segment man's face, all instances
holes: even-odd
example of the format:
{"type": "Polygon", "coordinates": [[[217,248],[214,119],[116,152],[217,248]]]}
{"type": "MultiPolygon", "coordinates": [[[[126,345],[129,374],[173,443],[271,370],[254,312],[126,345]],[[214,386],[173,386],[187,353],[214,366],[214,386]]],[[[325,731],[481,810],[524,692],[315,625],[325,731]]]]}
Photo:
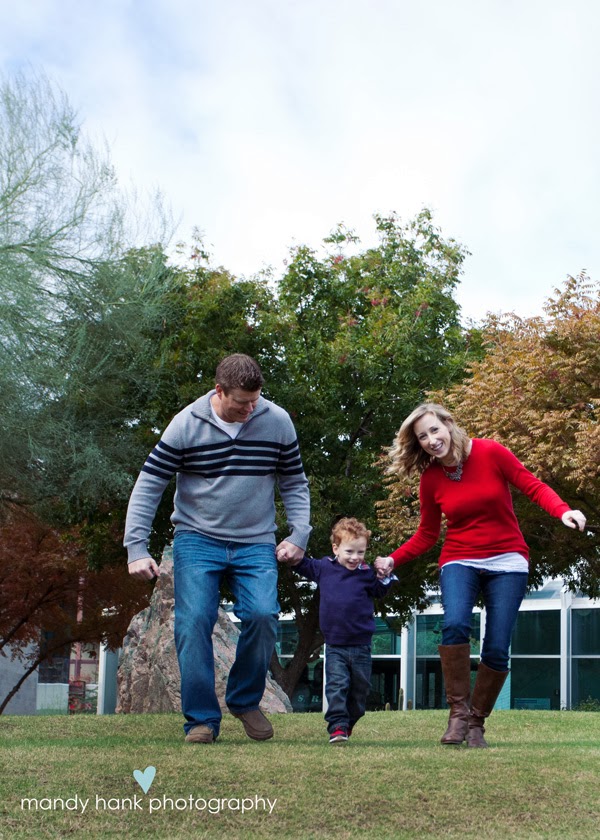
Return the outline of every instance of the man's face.
{"type": "Polygon", "coordinates": [[[218,416],[226,422],[246,422],[249,418],[255,408],[261,393],[261,388],[254,391],[247,391],[240,389],[231,389],[226,393],[218,383],[215,387],[216,393],[213,406],[218,416]]]}

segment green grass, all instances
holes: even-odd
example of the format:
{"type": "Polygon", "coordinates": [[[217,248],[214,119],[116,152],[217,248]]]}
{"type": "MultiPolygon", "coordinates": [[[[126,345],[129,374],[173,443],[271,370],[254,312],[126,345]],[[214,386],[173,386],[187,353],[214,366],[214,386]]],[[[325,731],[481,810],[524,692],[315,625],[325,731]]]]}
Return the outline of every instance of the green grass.
{"type": "Polygon", "coordinates": [[[329,746],[323,719],[318,713],[271,716],[277,734],[271,742],[255,743],[245,736],[238,720],[225,716],[220,740],[214,745],[185,745],[179,715],[1,717],[0,722],[0,839],[12,838],[197,838],[379,838],[598,838],[600,834],[600,714],[591,712],[553,712],[513,711],[497,712],[489,719],[489,750],[443,747],[439,743],[447,715],[443,712],[370,712],[358,725],[347,747],[329,746]],[[45,811],[21,807],[24,797],[40,804],[77,797],[89,801],[85,812],[62,810],[58,801],[45,811]],[[157,774],[146,796],[131,773],[155,765],[157,774]],[[245,800],[249,810],[232,810],[238,800],[245,800]],[[267,802],[256,805],[255,796],[275,803],[271,813],[267,802]]]}

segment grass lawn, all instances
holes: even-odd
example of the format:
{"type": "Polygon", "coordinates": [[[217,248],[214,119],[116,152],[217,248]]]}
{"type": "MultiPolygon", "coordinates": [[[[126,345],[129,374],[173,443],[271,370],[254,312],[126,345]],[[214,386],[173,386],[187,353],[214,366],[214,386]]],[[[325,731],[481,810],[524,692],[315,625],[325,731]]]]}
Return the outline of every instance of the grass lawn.
{"type": "Polygon", "coordinates": [[[358,725],[347,747],[329,746],[321,714],[276,715],[271,718],[277,733],[272,741],[257,743],[247,739],[238,721],[226,715],[219,741],[213,745],[185,745],[179,715],[0,717],[0,839],[17,838],[209,838],[378,838],[600,838],[600,712],[501,711],[489,718],[489,750],[443,747],[438,743],[448,715],[444,712],[370,712],[358,725]],[[146,795],[133,777],[133,771],[153,766],[157,772],[146,795]]]}

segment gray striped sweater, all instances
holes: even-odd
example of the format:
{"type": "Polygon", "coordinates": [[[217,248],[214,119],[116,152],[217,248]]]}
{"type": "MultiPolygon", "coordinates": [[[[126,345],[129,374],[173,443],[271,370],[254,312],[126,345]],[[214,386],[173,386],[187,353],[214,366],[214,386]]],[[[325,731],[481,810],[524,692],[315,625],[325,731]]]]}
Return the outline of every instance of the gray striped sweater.
{"type": "Polygon", "coordinates": [[[254,411],[242,427],[237,438],[233,439],[214,422],[210,406],[211,391],[184,409],[174,417],[145,463],[133,489],[127,513],[124,542],[130,562],[149,556],[147,543],[153,520],[163,492],[172,477],[176,475],[176,490],[172,518],[176,530],[193,530],[214,538],[246,543],[275,543],[275,488],[276,484],[284,503],[290,532],[289,541],[302,548],[306,547],[311,528],[308,483],[304,472],[295,430],[290,417],[281,407],[261,397],[254,411]]]}

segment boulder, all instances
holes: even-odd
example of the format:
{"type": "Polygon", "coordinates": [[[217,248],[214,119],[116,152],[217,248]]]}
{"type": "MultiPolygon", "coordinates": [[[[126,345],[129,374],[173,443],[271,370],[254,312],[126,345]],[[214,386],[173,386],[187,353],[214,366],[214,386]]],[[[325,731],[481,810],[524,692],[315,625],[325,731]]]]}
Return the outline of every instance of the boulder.
{"type": "MultiPolygon", "coordinates": [[[[132,618],[120,654],[117,680],[117,713],[154,713],[181,710],[180,689],[180,674],[174,640],[174,591],[172,549],[165,549],[160,567],[160,576],[155,585],[149,606],[132,618]]],[[[213,633],[216,693],[223,712],[228,712],[224,699],[228,675],[234,660],[239,630],[224,609],[220,608],[213,633]]],[[[288,697],[269,675],[260,708],[267,713],[291,712],[292,708],[288,697]]]]}

